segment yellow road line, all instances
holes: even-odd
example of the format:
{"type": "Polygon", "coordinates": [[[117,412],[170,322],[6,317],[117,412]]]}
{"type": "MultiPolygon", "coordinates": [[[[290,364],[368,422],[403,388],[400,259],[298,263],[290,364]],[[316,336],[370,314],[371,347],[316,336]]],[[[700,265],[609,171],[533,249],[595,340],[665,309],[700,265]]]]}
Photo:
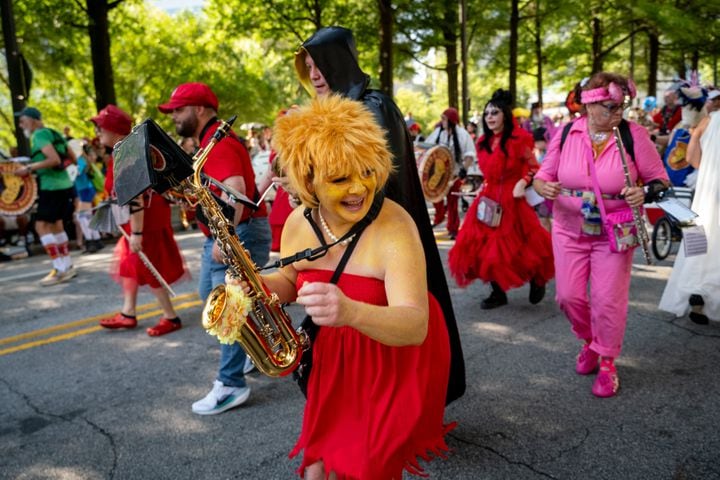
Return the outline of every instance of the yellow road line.
{"type": "MultiPolygon", "coordinates": [[[[106,329],[98,325],[62,334],[44,339],[32,341],[15,346],[0,350],[0,356],[2,356],[35,347],[58,342],[106,329]]],[[[174,307],[176,311],[180,311],[200,305],[203,303],[200,299],[179,304],[174,307]]],[[[162,313],[162,309],[157,309],[137,316],[138,320],[142,320],[162,313]]]]}
{"type": "MultiPolygon", "coordinates": [[[[15,343],[22,340],[43,336],[47,334],[80,326],[96,322],[102,319],[113,315],[113,313],[105,313],[83,319],[51,327],[49,327],[2,339],[0,339],[0,345],[15,343]]],[[[146,304],[137,307],[135,312],[141,312],[158,306],[157,302],[146,304]]],[[[174,297],[174,300],[184,300],[192,298],[197,298],[197,293],[189,293],[174,297]]]]}

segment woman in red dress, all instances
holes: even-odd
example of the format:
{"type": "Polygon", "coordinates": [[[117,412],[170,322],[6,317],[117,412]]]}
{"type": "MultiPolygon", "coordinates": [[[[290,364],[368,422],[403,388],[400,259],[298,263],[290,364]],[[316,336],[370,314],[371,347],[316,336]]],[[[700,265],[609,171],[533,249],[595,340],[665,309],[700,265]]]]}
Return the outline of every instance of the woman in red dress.
{"type": "MultiPolygon", "coordinates": [[[[443,423],[445,396],[449,373],[450,352],[448,336],[441,307],[428,292],[423,249],[414,221],[399,204],[378,196],[378,215],[358,236],[350,257],[336,285],[329,281],[350,244],[343,242],[332,246],[325,255],[313,261],[302,260],[263,277],[268,288],[279,295],[282,302],[297,300],[320,328],[312,345],[313,365],[307,385],[307,399],[301,433],[291,456],[304,452],[299,474],[309,479],[336,478],[370,480],[401,479],[403,470],[416,474],[424,472],[417,460],[443,456],[448,449],[443,437],[451,427],[443,423]]],[[[366,216],[393,169],[383,130],[361,103],[334,95],[316,98],[307,106],[276,121],[273,143],[292,187],[306,208],[295,209],[288,217],[281,244],[281,257],[338,240],[366,216]]]]}
{"type": "Polygon", "coordinates": [[[512,97],[509,91],[498,89],[485,107],[483,118],[483,134],[477,142],[478,165],[484,176],[484,182],[476,198],[469,208],[455,244],[449,253],[449,268],[459,286],[466,286],[476,279],[491,283],[492,291],[490,296],[482,301],[481,308],[490,309],[507,304],[506,290],[520,287],[530,281],[530,303],[539,303],[544,296],[546,283],[554,276],[554,268],[550,235],[541,225],[534,211],[524,198],[524,191],[532,182],[532,177],[539,168],[533,152],[534,142],[531,134],[519,127],[512,114],[512,97]],[[500,223],[494,227],[478,219],[489,217],[484,206],[490,203],[485,199],[496,202],[501,208],[500,223]]]}
{"type": "MultiPolygon", "coordinates": [[[[174,309],[168,293],[141,260],[137,252],[142,251],[169,285],[189,275],[173,235],[170,206],[167,200],[158,194],[149,191],[133,200],[130,209],[131,213],[128,221],[120,226],[129,236],[129,240],[123,236],[116,244],[111,274],[123,288],[123,306],[120,312],[113,316],[100,321],[100,325],[108,329],[133,328],[137,327],[136,308],[138,290],[140,286],[148,285],[161,307],[163,314],[156,326],[146,329],[149,336],[160,336],[181,328],[181,322],[174,309]]],[[[132,120],[128,114],[114,105],[108,105],[90,120],[96,125],[97,135],[104,146],[112,147],[130,133],[132,120]]],[[[116,197],[114,190],[113,161],[111,156],[108,166],[105,188],[112,198],[116,197]]]]}

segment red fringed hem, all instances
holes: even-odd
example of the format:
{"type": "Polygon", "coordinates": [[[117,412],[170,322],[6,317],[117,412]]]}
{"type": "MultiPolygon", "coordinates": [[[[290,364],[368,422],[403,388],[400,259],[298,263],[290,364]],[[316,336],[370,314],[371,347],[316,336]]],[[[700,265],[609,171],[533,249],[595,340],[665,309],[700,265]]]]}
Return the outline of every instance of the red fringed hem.
{"type": "MultiPolygon", "coordinates": [[[[408,472],[411,475],[428,478],[429,474],[425,470],[420,464],[420,461],[427,462],[437,459],[446,460],[451,450],[447,444],[444,437],[457,426],[457,422],[452,422],[444,426],[443,431],[439,438],[434,441],[431,446],[417,448],[417,447],[412,448],[413,452],[409,454],[409,458],[405,460],[400,460],[397,466],[391,466],[386,469],[381,477],[377,477],[377,480],[392,479],[401,480],[403,470],[408,472]]],[[[358,478],[342,472],[342,466],[324,464],[325,478],[327,480],[332,472],[335,474],[338,480],[359,480],[358,478]]],[[[309,466],[323,459],[321,458],[314,458],[305,456],[300,466],[296,471],[301,478],[304,478],[305,469],[309,466]]],[[[301,445],[296,445],[287,457],[293,458],[299,454],[302,449],[301,445]]]]}

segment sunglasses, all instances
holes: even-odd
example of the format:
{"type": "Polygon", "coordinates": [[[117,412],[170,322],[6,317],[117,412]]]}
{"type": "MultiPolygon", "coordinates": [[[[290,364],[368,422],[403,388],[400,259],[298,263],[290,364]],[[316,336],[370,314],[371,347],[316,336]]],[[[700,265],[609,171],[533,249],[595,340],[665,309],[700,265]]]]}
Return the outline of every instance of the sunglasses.
{"type": "Polygon", "coordinates": [[[599,103],[595,104],[598,105],[606,109],[609,114],[613,114],[620,110],[621,111],[628,107],[627,106],[627,105],[623,103],[619,104],[612,104],[614,103],[608,104],[599,103]]]}
{"type": "Polygon", "coordinates": [[[494,109],[493,110],[489,110],[484,112],[484,116],[486,117],[491,116],[495,116],[499,114],[500,112],[500,110],[494,109]]]}

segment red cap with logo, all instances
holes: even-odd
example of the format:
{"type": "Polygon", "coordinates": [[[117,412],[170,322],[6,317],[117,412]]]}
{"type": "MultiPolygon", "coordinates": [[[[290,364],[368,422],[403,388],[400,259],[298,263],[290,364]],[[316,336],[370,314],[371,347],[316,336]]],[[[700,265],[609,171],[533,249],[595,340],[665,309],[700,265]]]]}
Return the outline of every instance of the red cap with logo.
{"type": "Polygon", "coordinates": [[[195,82],[180,84],[172,93],[168,102],[157,107],[163,113],[167,114],[178,108],[186,106],[201,106],[210,107],[216,110],[218,109],[218,99],[209,86],[203,83],[195,82]]]}
{"type": "Polygon", "coordinates": [[[128,114],[115,105],[109,104],[97,113],[99,114],[89,120],[101,128],[121,135],[128,135],[131,131],[133,121],[129,114],[128,114]]]}

